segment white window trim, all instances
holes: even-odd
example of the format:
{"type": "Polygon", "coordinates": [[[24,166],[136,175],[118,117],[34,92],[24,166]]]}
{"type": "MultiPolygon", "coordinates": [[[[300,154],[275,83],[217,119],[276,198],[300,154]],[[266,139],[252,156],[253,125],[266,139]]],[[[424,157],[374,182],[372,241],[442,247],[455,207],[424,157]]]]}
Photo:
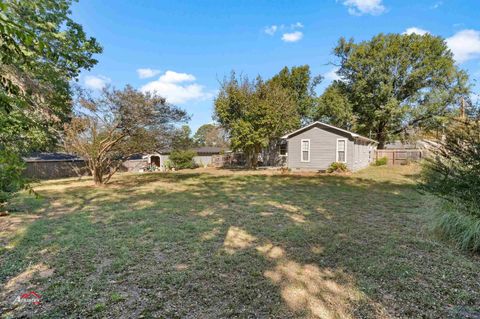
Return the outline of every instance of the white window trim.
{"type": "Polygon", "coordinates": [[[310,139],[302,139],[301,142],[300,152],[300,156],[301,162],[310,162],[310,154],[311,144],[310,139]],[[303,142],[306,142],[304,141],[308,141],[308,160],[304,160],[303,157],[303,142]]]}
{"type": "Polygon", "coordinates": [[[341,141],[345,141],[344,147],[345,147],[344,151],[345,155],[345,161],[341,162],[343,163],[347,163],[347,151],[348,139],[342,138],[338,138],[336,142],[336,162],[339,162],[338,157],[338,142],[341,141]]]}
{"type": "Polygon", "coordinates": [[[288,143],[286,146],[286,150],[285,154],[281,154],[280,152],[280,148],[278,153],[279,157],[287,157],[288,155],[288,143]]]}

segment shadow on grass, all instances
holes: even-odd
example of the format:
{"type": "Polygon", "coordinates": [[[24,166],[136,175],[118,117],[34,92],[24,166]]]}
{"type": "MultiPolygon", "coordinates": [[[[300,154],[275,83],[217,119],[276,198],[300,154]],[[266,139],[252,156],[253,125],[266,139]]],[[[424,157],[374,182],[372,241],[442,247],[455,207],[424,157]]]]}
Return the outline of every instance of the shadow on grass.
{"type": "Polygon", "coordinates": [[[422,237],[422,199],[412,185],[341,176],[275,176],[249,175],[217,176],[196,173],[154,174],[122,176],[106,188],[95,188],[68,182],[64,188],[43,190],[47,203],[34,209],[42,217],[32,222],[12,240],[11,247],[2,251],[0,278],[4,292],[2,308],[16,315],[29,313],[33,309],[17,307],[11,303],[22,289],[40,289],[46,300],[36,311],[47,316],[182,317],[307,317],[330,318],[402,316],[446,317],[452,314],[447,304],[466,308],[478,306],[477,271],[478,263],[422,237]],[[450,292],[460,274],[466,279],[455,293],[450,292]]]}

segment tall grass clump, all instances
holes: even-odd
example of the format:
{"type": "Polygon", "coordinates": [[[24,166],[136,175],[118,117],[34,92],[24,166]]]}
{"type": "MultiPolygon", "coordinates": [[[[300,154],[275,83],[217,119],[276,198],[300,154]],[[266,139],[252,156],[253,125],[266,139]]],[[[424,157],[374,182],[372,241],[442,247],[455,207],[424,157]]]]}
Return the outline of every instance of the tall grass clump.
{"type": "Polygon", "coordinates": [[[382,157],[378,159],[374,162],[374,166],[383,166],[388,164],[388,158],[386,157],[382,157]]]}
{"type": "Polygon", "coordinates": [[[433,221],[434,232],[441,237],[454,242],[461,248],[465,250],[480,252],[480,122],[479,117],[466,119],[456,120],[448,129],[444,140],[432,148],[432,155],[424,164],[422,173],[423,181],[423,188],[444,200],[443,209],[435,214],[433,221]]]}
{"type": "Polygon", "coordinates": [[[465,214],[458,208],[447,204],[442,211],[436,213],[433,227],[434,232],[440,237],[452,242],[459,246],[463,250],[480,252],[480,219],[478,216],[465,214]]]}

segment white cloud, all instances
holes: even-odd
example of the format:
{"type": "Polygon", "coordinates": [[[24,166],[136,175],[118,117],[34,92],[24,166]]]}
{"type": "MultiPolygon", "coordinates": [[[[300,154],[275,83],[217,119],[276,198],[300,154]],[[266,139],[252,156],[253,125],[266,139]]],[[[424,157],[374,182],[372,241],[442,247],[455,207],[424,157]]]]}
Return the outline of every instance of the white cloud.
{"type": "MultiPolygon", "coordinates": [[[[263,29],[264,30],[262,31],[271,36],[273,36],[278,32],[288,32],[283,34],[282,40],[286,41],[288,42],[289,41],[284,39],[284,38],[288,38],[291,34],[295,34],[298,38],[298,36],[301,32],[296,31],[296,30],[304,28],[304,26],[301,22],[297,22],[289,25],[287,24],[274,25],[268,26],[263,29]]],[[[297,41],[302,38],[303,34],[302,34],[298,40],[291,41],[289,42],[294,42],[297,41]]]]}
{"type": "Polygon", "coordinates": [[[480,31],[470,29],[466,29],[458,32],[451,37],[447,38],[446,42],[452,52],[453,52],[455,60],[459,63],[462,63],[466,61],[480,57],[480,31]]]}
{"type": "Polygon", "coordinates": [[[140,90],[143,92],[153,92],[166,98],[168,102],[175,104],[182,104],[191,101],[210,99],[214,94],[210,92],[206,92],[204,86],[192,82],[196,80],[193,75],[185,73],[180,73],[173,71],[167,71],[162,75],[160,76],[158,80],[152,81],[142,86],[140,90]]]}
{"type": "Polygon", "coordinates": [[[332,81],[339,80],[341,79],[339,75],[337,74],[338,68],[334,68],[332,69],[323,75],[324,76],[326,80],[332,81]]]}
{"type": "Polygon", "coordinates": [[[364,15],[362,14],[380,15],[386,11],[386,7],[382,4],[382,0],[346,0],[342,3],[348,8],[348,12],[352,15],[364,15]]]}
{"type": "Polygon", "coordinates": [[[188,82],[192,82],[196,80],[196,79],[193,75],[185,73],[178,73],[174,71],[167,71],[162,75],[159,80],[166,83],[175,83],[188,82]]]}
{"type": "Polygon", "coordinates": [[[282,36],[282,40],[285,42],[296,42],[302,39],[303,37],[303,33],[299,31],[295,31],[295,32],[288,33],[284,33],[282,36]]]}
{"type": "Polygon", "coordinates": [[[435,3],[429,8],[434,9],[438,9],[442,4],[443,6],[443,1],[439,1],[435,3]]]}
{"type": "Polygon", "coordinates": [[[302,28],[305,26],[300,22],[297,22],[297,23],[291,25],[292,30],[293,29],[302,28]]]}
{"type": "Polygon", "coordinates": [[[150,78],[160,74],[160,70],[148,68],[139,68],[138,70],[137,68],[137,73],[140,79],[150,78]]]}
{"type": "Polygon", "coordinates": [[[429,31],[416,27],[409,27],[411,28],[407,28],[402,34],[406,34],[408,35],[413,34],[424,35],[430,33],[429,31]]]}
{"type": "Polygon", "coordinates": [[[101,90],[102,89],[108,84],[111,82],[111,79],[107,77],[100,75],[96,76],[92,75],[88,75],[84,77],[84,82],[85,86],[91,89],[97,90],[101,90]]]}
{"type": "Polygon", "coordinates": [[[278,26],[276,25],[272,25],[264,28],[264,32],[269,35],[272,36],[275,34],[278,29],[278,26]]]}

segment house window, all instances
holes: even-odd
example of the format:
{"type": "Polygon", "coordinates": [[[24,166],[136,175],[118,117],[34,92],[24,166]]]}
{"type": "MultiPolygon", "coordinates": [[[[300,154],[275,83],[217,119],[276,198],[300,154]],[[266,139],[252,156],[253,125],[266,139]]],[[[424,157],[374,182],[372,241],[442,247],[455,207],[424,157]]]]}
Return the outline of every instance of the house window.
{"type": "Polygon", "coordinates": [[[310,140],[308,139],[303,139],[305,140],[301,140],[301,161],[304,162],[309,162],[310,160],[310,140]]]}
{"type": "Polygon", "coordinates": [[[338,139],[337,142],[337,152],[336,161],[345,163],[346,161],[346,139],[338,139]]]}
{"type": "Polygon", "coordinates": [[[287,154],[287,143],[283,143],[279,145],[279,152],[280,156],[286,156],[287,154]]]}

